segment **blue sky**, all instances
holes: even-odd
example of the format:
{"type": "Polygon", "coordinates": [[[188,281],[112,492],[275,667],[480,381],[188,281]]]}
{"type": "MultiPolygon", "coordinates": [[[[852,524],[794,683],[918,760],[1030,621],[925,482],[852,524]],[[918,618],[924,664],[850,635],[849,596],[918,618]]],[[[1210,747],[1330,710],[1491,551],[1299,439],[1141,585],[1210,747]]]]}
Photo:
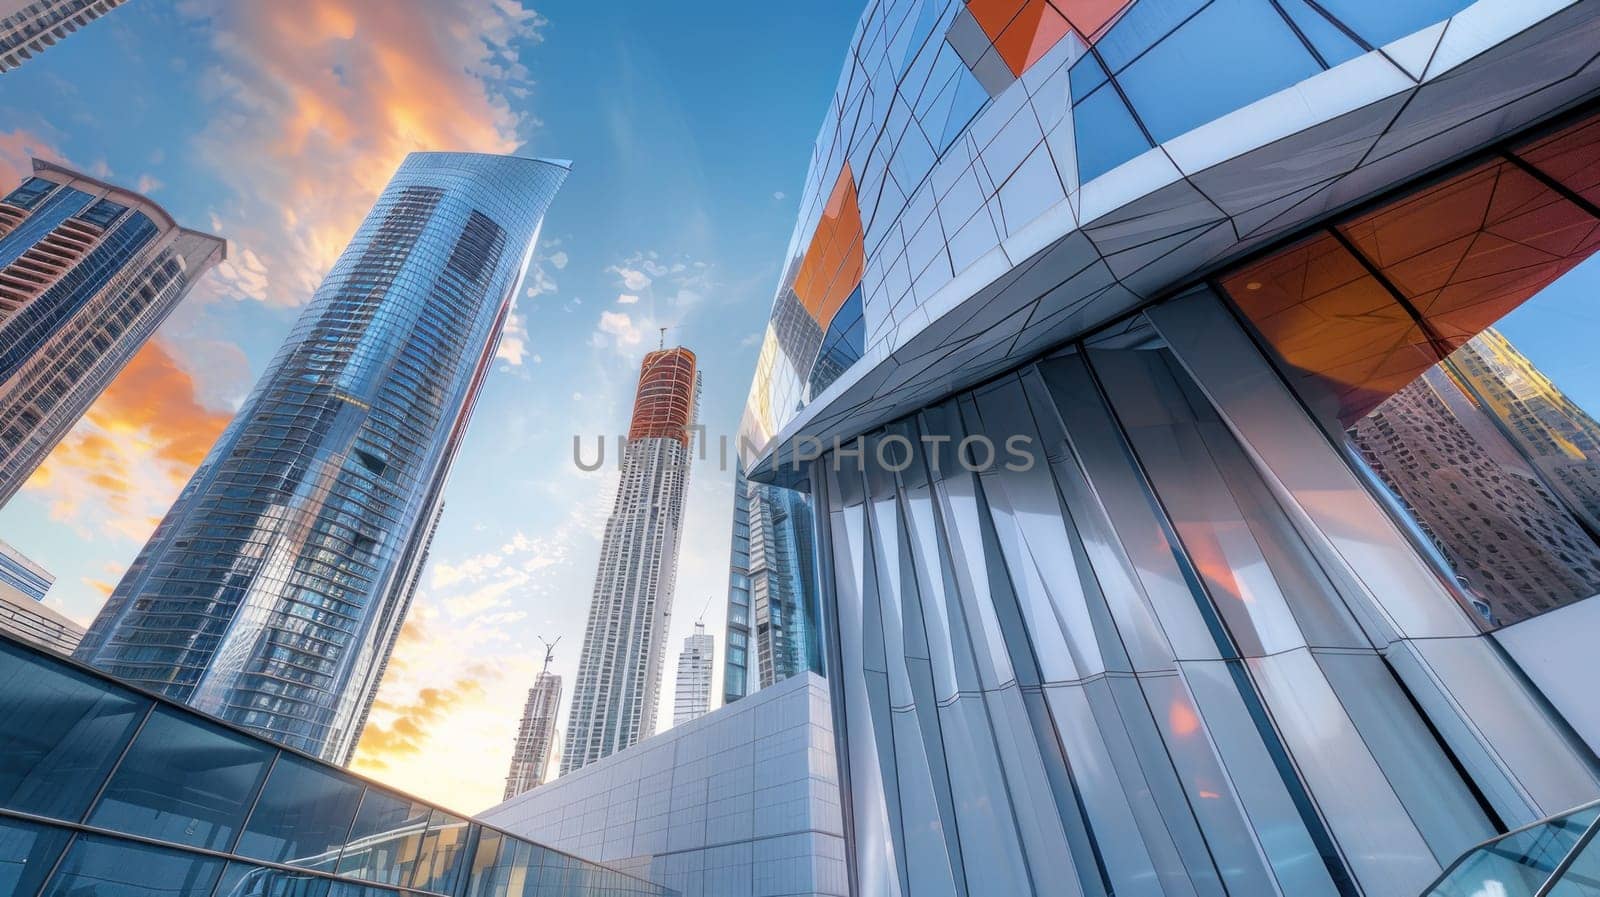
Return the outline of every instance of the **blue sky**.
{"type": "MultiPolygon", "coordinates": [[[[229,239],[230,261],[206,279],[0,517],[0,535],[57,575],[49,602],[82,621],[90,619],[268,358],[399,158],[411,148],[508,151],[574,160],[574,171],[549,213],[515,321],[455,469],[431,564],[357,768],[453,807],[474,812],[498,799],[523,694],[537,669],[538,636],[562,638],[555,667],[572,683],[614,469],[581,474],[571,460],[573,434],[614,434],[625,425],[638,359],[668,325],[668,340],[697,350],[705,376],[702,417],[712,434],[735,433],[813,143],[861,6],[856,0],[798,3],[618,3],[463,0],[137,0],[79,32],[0,81],[0,178],[12,183],[34,154],[65,161],[118,184],[144,189],[185,224],[229,239]]],[[[661,719],[670,720],[670,666],[701,608],[721,647],[732,481],[711,455],[693,476],[661,719]]]]}

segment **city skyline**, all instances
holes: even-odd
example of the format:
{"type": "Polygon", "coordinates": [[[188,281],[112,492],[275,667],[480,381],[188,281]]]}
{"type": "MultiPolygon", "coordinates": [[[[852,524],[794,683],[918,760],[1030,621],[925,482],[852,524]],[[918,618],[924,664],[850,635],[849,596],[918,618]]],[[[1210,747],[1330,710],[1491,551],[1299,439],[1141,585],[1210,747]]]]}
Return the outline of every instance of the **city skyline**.
{"type": "MultiPolygon", "coordinates": [[[[733,435],[765,310],[758,299],[778,266],[771,249],[785,239],[815,124],[835,74],[814,61],[842,50],[861,10],[856,3],[671,8],[642,3],[618,20],[574,0],[497,4],[396,0],[393,14],[362,18],[363,2],[195,3],[147,0],[123,5],[3,78],[9,101],[0,119],[0,190],[20,183],[33,156],[62,160],[116,183],[139,186],[182,221],[205,225],[230,241],[230,259],[180,308],[0,517],[0,532],[59,576],[46,603],[86,625],[259,376],[306,298],[407,150],[462,149],[575,158],[576,172],[550,218],[458,464],[419,593],[354,768],[466,810],[498,801],[527,688],[539,671],[538,635],[566,640],[552,667],[571,689],[613,470],[575,470],[571,437],[616,433],[626,421],[634,385],[627,375],[667,324],[671,341],[703,346],[708,431],[733,435]],[[685,61],[713,56],[746,73],[734,81],[685,61]],[[462,739],[482,746],[484,764],[449,763],[462,739]],[[415,64],[399,71],[381,63],[399,56],[415,64]]],[[[731,478],[714,471],[715,453],[692,478],[680,589],[713,600],[707,626],[722,629],[731,478]]],[[[669,644],[689,633],[694,620],[677,614],[669,644]]],[[[660,725],[670,721],[672,689],[663,694],[660,725]]]]}
{"type": "Polygon", "coordinates": [[[356,749],[417,589],[443,506],[446,484],[501,339],[544,215],[571,168],[566,162],[487,154],[419,152],[406,157],[309,303],[271,364],[109,598],[75,654],[81,661],[324,759],[347,765],[356,749]]]}
{"type": "Polygon", "coordinates": [[[674,727],[704,715],[711,709],[711,693],[715,660],[715,637],[705,631],[704,623],[696,621],[695,632],[685,638],[678,656],[675,674],[675,696],[672,723],[674,727]]]}

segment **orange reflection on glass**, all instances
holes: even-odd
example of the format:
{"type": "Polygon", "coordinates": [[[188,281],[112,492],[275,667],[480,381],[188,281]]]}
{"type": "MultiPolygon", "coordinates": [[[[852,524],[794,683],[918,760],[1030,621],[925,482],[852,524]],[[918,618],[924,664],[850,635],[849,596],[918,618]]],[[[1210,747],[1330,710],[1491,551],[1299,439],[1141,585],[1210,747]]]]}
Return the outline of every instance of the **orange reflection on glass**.
{"type": "Polygon", "coordinates": [[[1299,379],[1302,394],[1329,404],[1324,410],[1349,425],[1442,358],[1412,318],[1346,248],[1331,235],[1321,234],[1248,266],[1223,280],[1224,289],[1299,379]]]}
{"type": "Polygon", "coordinates": [[[1590,119],[1546,137],[1531,142],[1514,150],[1515,154],[1570,190],[1591,202],[1600,205],[1600,119],[1590,119]]]}
{"type": "Polygon", "coordinates": [[[1193,735],[1199,731],[1200,723],[1198,716],[1189,705],[1179,700],[1174,700],[1168,711],[1170,727],[1175,734],[1182,737],[1187,737],[1193,735]]]}
{"type": "Polygon", "coordinates": [[[1491,162],[1340,226],[1352,243],[1406,298],[1451,351],[1503,317],[1600,247],[1600,222],[1509,161],[1491,162]]]}
{"type": "Polygon", "coordinates": [[[845,162],[806,251],[794,283],[794,291],[808,313],[825,332],[840,307],[860,282],[864,269],[863,229],[856,186],[850,166],[845,162]]]}

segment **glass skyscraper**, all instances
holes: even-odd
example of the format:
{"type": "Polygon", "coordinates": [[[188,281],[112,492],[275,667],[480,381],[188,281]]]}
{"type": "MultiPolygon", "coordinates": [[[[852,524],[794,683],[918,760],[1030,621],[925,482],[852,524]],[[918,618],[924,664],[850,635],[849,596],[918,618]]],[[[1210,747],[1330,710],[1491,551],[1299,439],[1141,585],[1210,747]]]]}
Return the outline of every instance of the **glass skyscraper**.
{"type": "Polygon", "coordinates": [[[218,238],[180,227],[167,212],[146,198],[58,165],[35,159],[32,175],[0,202],[0,505],[8,501],[154,332],[198,279],[225,256],[225,243],[218,238]]]}
{"type": "MultiPolygon", "coordinates": [[[[1593,647],[1600,638],[1600,530],[1590,518],[1595,451],[1593,347],[1592,301],[1600,271],[1600,4],[1456,0],[912,0],[867,3],[815,146],[745,410],[741,458],[751,481],[806,490],[815,509],[822,632],[840,771],[852,893],[882,897],[1413,897],[1474,844],[1600,798],[1600,704],[1594,700],[1593,647]]],[[[1497,874],[1529,839],[1511,837],[1478,857],[1490,875],[1440,893],[1533,897],[1542,879],[1497,874]]],[[[747,571],[755,569],[756,509],[749,503],[747,571]]],[[[1582,834],[1593,815],[1545,826],[1582,834]]]]}
{"type": "Polygon", "coordinates": [[[806,670],[823,672],[818,634],[815,558],[815,525],[809,497],[802,491],[750,481],[740,465],[736,473],[724,671],[724,704],[806,670]]]}
{"type": "Polygon", "coordinates": [[[655,731],[666,643],[673,597],[701,379],[694,353],[683,347],[649,352],[643,360],[614,503],[604,532],[561,763],[562,775],[628,747],[655,731]]]}
{"type": "Polygon", "coordinates": [[[334,762],[348,762],[416,587],[448,475],[536,239],[543,213],[568,172],[567,163],[471,153],[414,153],[404,160],[240,410],[119,583],[80,647],[77,656],[109,673],[334,762]]]}

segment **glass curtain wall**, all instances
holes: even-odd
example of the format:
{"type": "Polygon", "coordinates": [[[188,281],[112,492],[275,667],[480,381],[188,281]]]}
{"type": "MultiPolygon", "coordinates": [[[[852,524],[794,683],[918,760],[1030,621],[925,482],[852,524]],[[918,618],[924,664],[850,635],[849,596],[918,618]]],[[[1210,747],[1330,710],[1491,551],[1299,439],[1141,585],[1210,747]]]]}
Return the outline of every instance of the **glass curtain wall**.
{"type": "MultiPolygon", "coordinates": [[[[1483,631],[1588,596],[1595,552],[1588,483],[1595,425],[1577,397],[1594,382],[1565,388],[1507,336],[1555,293],[1592,296],[1600,274],[1584,262],[1600,244],[1594,197],[1600,129],[1586,122],[1531,140],[1371,207],[1061,350],[826,454],[810,468],[823,536],[824,618],[847,775],[857,888],[868,894],[1417,895],[1472,844],[1600,796],[1596,759],[1483,631]],[[1476,555],[1445,537],[1470,512],[1476,555]],[[1442,518],[1427,499],[1444,494],[1461,505],[1442,518]],[[1466,493],[1469,484],[1501,500],[1497,506],[1466,493]]],[[[1542,355],[1578,371],[1583,337],[1544,331],[1542,355]]]]}
{"type": "Polygon", "coordinates": [[[313,897],[547,897],[626,897],[675,893],[654,884],[532,844],[373,784],[303,755],[293,753],[167,702],[135,692],[80,668],[0,636],[0,791],[0,893],[13,897],[313,897]]]}

